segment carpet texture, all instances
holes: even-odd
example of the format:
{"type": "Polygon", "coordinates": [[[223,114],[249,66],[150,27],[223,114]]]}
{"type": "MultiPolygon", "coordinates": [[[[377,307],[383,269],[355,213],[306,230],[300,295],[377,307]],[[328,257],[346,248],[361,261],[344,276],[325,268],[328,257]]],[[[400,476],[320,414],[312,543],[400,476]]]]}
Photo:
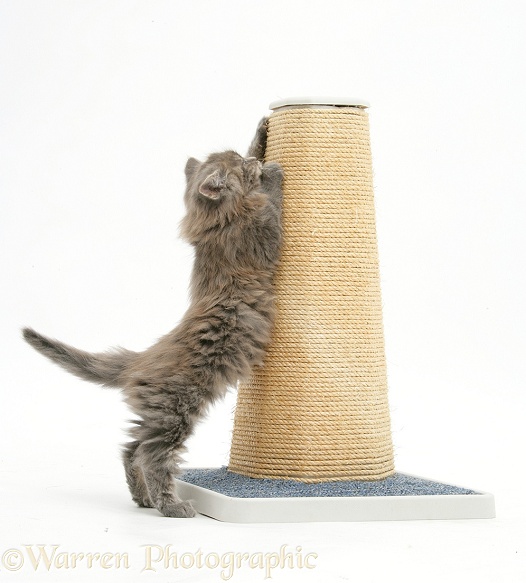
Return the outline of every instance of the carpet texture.
{"type": "Polygon", "coordinates": [[[344,481],[309,484],[290,480],[276,479],[260,479],[248,477],[228,471],[226,467],[219,468],[206,468],[188,469],[178,478],[183,481],[227,496],[239,498],[272,498],[295,497],[353,497],[376,496],[412,496],[435,495],[471,495],[479,493],[472,490],[398,473],[388,478],[376,481],[344,481]]]}

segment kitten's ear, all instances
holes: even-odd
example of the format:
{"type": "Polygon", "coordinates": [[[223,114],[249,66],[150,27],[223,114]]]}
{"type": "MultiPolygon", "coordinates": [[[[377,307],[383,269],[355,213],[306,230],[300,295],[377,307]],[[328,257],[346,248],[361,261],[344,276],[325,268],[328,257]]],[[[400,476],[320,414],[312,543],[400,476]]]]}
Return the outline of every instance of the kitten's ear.
{"type": "Polygon", "coordinates": [[[217,200],[220,196],[222,191],[225,186],[226,182],[226,177],[221,175],[218,169],[211,174],[200,184],[199,189],[199,193],[211,199],[217,200]]]}
{"type": "Polygon", "coordinates": [[[188,160],[185,167],[185,173],[187,181],[188,182],[190,181],[197,171],[197,170],[201,164],[201,162],[200,161],[192,157],[188,159],[188,160]]]}

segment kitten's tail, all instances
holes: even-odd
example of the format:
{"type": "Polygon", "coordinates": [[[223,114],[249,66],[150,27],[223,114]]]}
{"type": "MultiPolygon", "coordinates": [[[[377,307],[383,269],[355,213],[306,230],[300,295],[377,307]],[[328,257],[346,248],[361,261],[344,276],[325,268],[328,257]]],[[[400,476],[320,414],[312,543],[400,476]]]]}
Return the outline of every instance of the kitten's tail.
{"type": "Polygon", "coordinates": [[[23,328],[23,337],[29,344],[39,352],[68,371],[84,380],[101,384],[108,387],[121,388],[125,381],[125,372],[138,353],[122,349],[117,349],[103,353],[90,353],[80,350],[58,341],[46,337],[29,328],[23,328]]]}

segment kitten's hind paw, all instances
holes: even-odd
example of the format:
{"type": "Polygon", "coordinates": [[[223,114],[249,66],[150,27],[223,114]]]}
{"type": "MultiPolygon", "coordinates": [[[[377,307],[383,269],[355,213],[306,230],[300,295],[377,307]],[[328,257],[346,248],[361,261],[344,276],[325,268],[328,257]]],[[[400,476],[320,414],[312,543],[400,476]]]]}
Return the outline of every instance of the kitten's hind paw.
{"type": "Polygon", "coordinates": [[[196,512],[190,502],[181,501],[168,504],[158,507],[158,509],[163,515],[167,517],[178,518],[190,518],[195,516],[196,512]]]}
{"type": "Polygon", "coordinates": [[[148,497],[143,497],[141,498],[137,497],[133,497],[133,501],[137,504],[138,507],[145,508],[154,508],[153,504],[148,497]]]}

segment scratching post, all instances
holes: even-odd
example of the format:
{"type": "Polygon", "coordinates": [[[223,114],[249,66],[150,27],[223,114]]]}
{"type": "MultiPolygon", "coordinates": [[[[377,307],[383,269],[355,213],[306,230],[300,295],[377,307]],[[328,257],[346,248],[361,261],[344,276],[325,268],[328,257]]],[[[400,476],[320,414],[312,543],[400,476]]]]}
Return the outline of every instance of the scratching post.
{"type": "Polygon", "coordinates": [[[249,382],[239,387],[229,467],[189,469],[175,482],[181,497],[192,500],[197,511],[217,519],[232,522],[357,521],[472,518],[490,518],[495,516],[493,495],[394,472],[387,390],[370,147],[367,104],[360,100],[324,98],[287,99],[271,105],[266,160],[279,162],[285,168],[283,210],[284,244],[275,279],[277,317],[263,367],[255,369],[249,382]]]}
{"type": "Polygon", "coordinates": [[[303,106],[277,108],[269,118],[266,160],[279,162],[284,168],[283,226],[284,238],[281,260],[275,278],[277,318],[264,366],[255,370],[251,381],[239,388],[229,467],[231,471],[257,478],[285,478],[308,482],[384,478],[394,473],[387,390],[368,116],[363,107],[313,107],[303,106]]]}

